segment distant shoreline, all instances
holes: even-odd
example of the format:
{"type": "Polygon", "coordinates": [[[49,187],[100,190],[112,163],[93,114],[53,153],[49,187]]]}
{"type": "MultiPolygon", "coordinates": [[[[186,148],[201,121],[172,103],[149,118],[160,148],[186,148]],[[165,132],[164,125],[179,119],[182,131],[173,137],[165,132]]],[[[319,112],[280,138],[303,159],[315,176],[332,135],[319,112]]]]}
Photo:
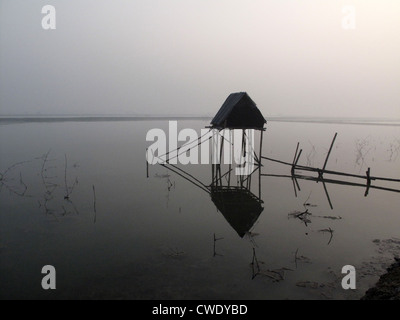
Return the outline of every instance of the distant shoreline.
{"type": "Polygon", "coordinates": [[[400,119],[367,119],[345,118],[309,118],[303,117],[305,118],[295,117],[272,117],[267,119],[267,121],[276,122],[285,122],[304,123],[327,124],[341,124],[364,125],[373,125],[394,126],[400,126],[400,119]]]}
{"type": "Polygon", "coordinates": [[[210,120],[212,117],[200,116],[0,116],[0,124],[22,123],[37,122],[92,122],[125,121],[142,121],[165,120],[210,120]]]}
{"type": "MultiPolygon", "coordinates": [[[[36,123],[65,122],[102,122],[115,121],[113,122],[122,121],[149,121],[172,120],[177,120],[181,121],[190,120],[200,120],[211,121],[212,116],[0,116],[0,124],[36,123]]],[[[318,118],[296,117],[285,117],[274,116],[266,118],[267,122],[285,122],[304,123],[327,124],[347,124],[370,125],[400,126],[400,119],[366,119],[344,118],[318,118]]]]}

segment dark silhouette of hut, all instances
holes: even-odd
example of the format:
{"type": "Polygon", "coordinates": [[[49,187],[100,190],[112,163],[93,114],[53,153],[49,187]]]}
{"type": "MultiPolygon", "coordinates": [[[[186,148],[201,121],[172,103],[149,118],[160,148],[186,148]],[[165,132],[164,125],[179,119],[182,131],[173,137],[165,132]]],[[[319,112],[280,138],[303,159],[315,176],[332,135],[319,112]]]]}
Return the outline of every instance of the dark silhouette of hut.
{"type": "MultiPolygon", "coordinates": [[[[267,122],[255,103],[246,92],[237,92],[229,95],[212,120],[210,127],[212,130],[221,131],[225,129],[230,130],[242,130],[242,155],[246,158],[246,142],[248,137],[246,131],[251,130],[256,130],[260,132],[259,147],[259,155],[254,150],[254,161],[258,171],[259,188],[259,200],[261,197],[261,167],[262,145],[264,128],[264,124],[267,122]]],[[[221,163],[211,165],[213,180],[211,186],[213,188],[221,186],[223,176],[227,175],[228,187],[230,186],[231,174],[232,169],[231,164],[227,173],[222,176],[221,169],[221,163]]],[[[240,177],[240,188],[245,187],[243,182],[246,182],[246,188],[250,191],[251,185],[251,177],[245,178],[243,174],[240,177]]],[[[223,144],[226,139],[222,139],[220,146],[220,155],[222,155],[223,144]]],[[[233,144],[233,140],[228,140],[229,143],[233,144]]]]}
{"type": "Polygon", "coordinates": [[[211,128],[219,129],[223,129],[227,128],[232,129],[253,129],[264,130],[265,119],[253,100],[249,96],[246,92],[231,93],[221,107],[211,122],[211,128]]]}
{"type": "Polygon", "coordinates": [[[216,207],[220,211],[227,221],[238,234],[242,238],[253,226],[264,209],[262,206],[262,201],[258,198],[246,188],[230,187],[216,187],[211,189],[211,198],[216,207]]]}

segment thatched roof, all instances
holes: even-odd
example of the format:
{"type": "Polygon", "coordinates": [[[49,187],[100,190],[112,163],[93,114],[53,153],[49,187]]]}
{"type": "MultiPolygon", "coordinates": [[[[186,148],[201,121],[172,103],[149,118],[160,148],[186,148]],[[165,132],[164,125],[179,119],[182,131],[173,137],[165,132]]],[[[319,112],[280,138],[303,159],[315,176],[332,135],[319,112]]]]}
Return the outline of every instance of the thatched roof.
{"type": "Polygon", "coordinates": [[[266,121],[262,114],[253,101],[246,92],[231,93],[221,107],[211,122],[212,127],[219,129],[229,128],[232,129],[263,129],[264,125],[266,121]]]}

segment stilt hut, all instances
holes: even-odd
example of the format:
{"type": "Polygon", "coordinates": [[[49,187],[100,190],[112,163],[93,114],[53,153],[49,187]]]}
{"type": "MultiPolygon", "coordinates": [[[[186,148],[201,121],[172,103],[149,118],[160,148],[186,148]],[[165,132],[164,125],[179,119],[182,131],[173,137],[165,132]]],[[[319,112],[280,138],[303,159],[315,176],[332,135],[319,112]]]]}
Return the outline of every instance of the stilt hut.
{"type": "Polygon", "coordinates": [[[224,136],[218,149],[213,149],[220,154],[220,162],[222,154],[224,141],[227,140],[230,144],[231,151],[234,149],[233,139],[230,138],[233,130],[240,130],[242,135],[241,144],[241,155],[246,155],[245,143],[249,141],[245,133],[252,129],[259,132],[259,151],[251,150],[251,155],[255,165],[253,171],[246,175],[241,175],[236,177],[236,185],[232,179],[232,164],[230,163],[227,171],[222,174],[221,163],[211,163],[212,169],[212,182],[210,188],[212,201],[228,222],[238,234],[241,238],[249,231],[256,221],[263,210],[261,196],[261,165],[262,143],[264,128],[266,121],[263,115],[254,102],[246,92],[239,92],[230,94],[214,117],[211,122],[210,128],[218,132],[219,135],[221,130],[229,130],[228,140],[224,136]],[[251,184],[252,176],[258,169],[258,197],[251,192],[251,184]]]}
{"type": "Polygon", "coordinates": [[[212,182],[211,187],[222,186],[222,177],[226,175],[228,187],[232,186],[231,181],[232,164],[233,160],[230,161],[228,171],[223,175],[221,171],[221,161],[224,142],[225,140],[231,144],[231,150],[230,154],[232,157],[234,146],[234,140],[231,136],[232,131],[237,130],[241,130],[242,137],[241,144],[242,155],[246,157],[246,143],[250,142],[252,146],[251,154],[247,154],[247,156],[252,156],[251,160],[255,166],[255,170],[246,176],[242,176],[237,180],[241,188],[245,187],[250,190],[251,184],[251,177],[254,172],[258,170],[259,184],[259,199],[261,196],[261,166],[262,146],[264,127],[266,120],[254,102],[246,92],[239,92],[230,94],[212,120],[209,128],[218,133],[220,137],[222,136],[221,142],[219,145],[219,150],[213,149],[213,153],[219,153],[219,161],[212,163],[212,182]],[[259,133],[259,148],[258,155],[254,148],[254,141],[250,141],[246,135],[249,130],[254,130],[259,133]],[[223,130],[229,130],[228,139],[227,139],[219,133],[223,130]]]}

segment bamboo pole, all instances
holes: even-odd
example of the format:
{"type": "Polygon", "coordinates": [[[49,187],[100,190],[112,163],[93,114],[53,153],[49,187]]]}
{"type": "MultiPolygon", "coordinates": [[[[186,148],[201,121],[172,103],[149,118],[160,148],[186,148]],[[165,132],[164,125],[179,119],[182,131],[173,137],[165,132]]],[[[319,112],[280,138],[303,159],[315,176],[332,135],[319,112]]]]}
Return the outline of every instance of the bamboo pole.
{"type": "MultiPolygon", "coordinates": [[[[245,129],[242,129],[242,141],[241,156],[243,155],[243,158],[245,158],[244,152],[245,136],[244,138],[245,134],[245,129]]],[[[244,179],[242,174],[240,176],[240,186],[243,187],[243,185],[244,179]]],[[[241,173],[243,173],[243,170],[240,171],[242,171],[241,173]]]]}
{"type": "Polygon", "coordinates": [[[261,130],[260,137],[259,155],[258,165],[259,167],[259,183],[258,187],[259,195],[259,199],[261,199],[261,170],[262,162],[261,164],[262,158],[262,152],[263,134],[263,130],[261,130]]]}
{"type": "MultiPolygon", "coordinates": [[[[347,173],[330,170],[324,170],[323,173],[327,174],[338,175],[357,178],[366,179],[366,176],[347,173]]],[[[304,171],[317,172],[322,170],[320,169],[306,166],[296,165],[296,169],[304,171]]],[[[400,179],[387,178],[383,177],[375,177],[371,176],[370,179],[371,181],[374,180],[388,181],[395,182],[400,182],[400,179]]],[[[262,158],[270,161],[280,163],[285,165],[292,166],[292,163],[290,163],[283,161],[267,157],[262,156],[262,158]]]]}
{"type": "Polygon", "coordinates": [[[328,161],[328,159],[329,157],[334,144],[335,140],[337,136],[337,133],[335,133],[334,137],[331,143],[330,148],[328,152],[327,157],[326,157],[324,165],[322,169],[322,174],[325,169],[328,161]]]}
{"type": "Polygon", "coordinates": [[[295,162],[294,165],[296,167],[302,152],[302,149],[300,149],[299,153],[295,162]]]}
{"type": "Polygon", "coordinates": [[[221,175],[221,170],[222,156],[224,141],[224,137],[222,133],[222,138],[223,138],[221,142],[220,150],[220,154],[218,168],[219,177],[220,183],[222,178],[221,175]]]}
{"type": "MultiPolygon", "coordinates": [[[[365,188],[365,184],[357,183],[346,181],[331,179],[322,178],[325,183],[337,184],[351,186],[356,186],[365,188]]],[[[400,193],[400,189],[396,189],[378,186],[372,185],[371,184],[370,188],[375,189],[386,191],[395,192],[400,193]]],[[[318,182],[318,181],[322,181],[318,178],[309,176],[299,175],[295,175],[295,179],[300,179],[318,182]]],[[[294,177],[290,175],[268,174],[262,174],[262,176],[274,177],[287,178],[291,178],[294,177]]]]}
{"type": "Polygon", "coordinates": [[[229,130],[230,147],[230,151],[229,168],[228,183],[228,187],[230,186],[231,174],[233,158],[234,158],[233,151],[234,147],[232,143],[233,139],[233,137],[232,139],[233,131],[231,130],[229,130]]]}
{"type": "Polygon", "coordinates": [[[296,159],[299,146],[299,142],[298,141],[295,153],[293,160],[293,166],[294,164],[296,159]]]}
{"type": "Polygon", "coordinates": [[[364,196],[366,197],[368,195],[370,186],[371,186],[370,170],[369,166],[367,172],[366,170],[367,181],[366,190],[364,196]]]}

